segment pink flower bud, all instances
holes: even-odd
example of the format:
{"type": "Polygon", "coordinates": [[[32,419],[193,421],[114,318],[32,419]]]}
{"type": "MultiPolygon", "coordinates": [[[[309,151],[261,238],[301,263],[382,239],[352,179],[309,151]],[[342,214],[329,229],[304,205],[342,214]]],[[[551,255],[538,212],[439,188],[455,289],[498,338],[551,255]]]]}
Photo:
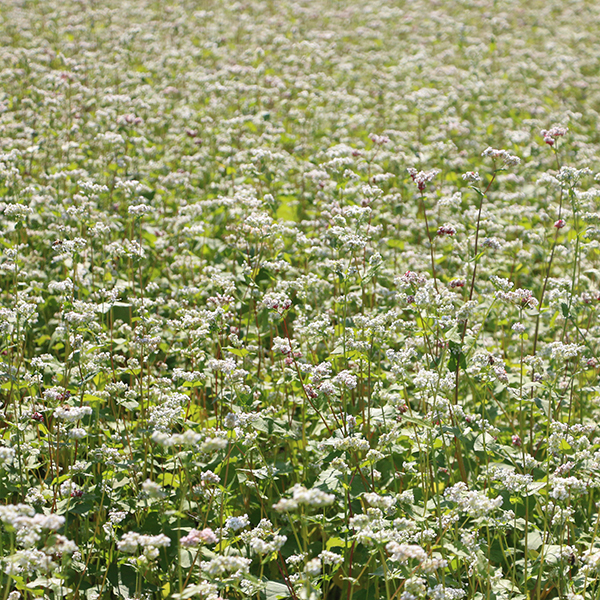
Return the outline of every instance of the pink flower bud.
{"type": "Polygon", "coordinates": [[[449,225],[443,225],[438,228],[437,233],[438,236],[445,236],[447,235],[452,236],[456,233],[456,229],[453,226],[449,225]]]}

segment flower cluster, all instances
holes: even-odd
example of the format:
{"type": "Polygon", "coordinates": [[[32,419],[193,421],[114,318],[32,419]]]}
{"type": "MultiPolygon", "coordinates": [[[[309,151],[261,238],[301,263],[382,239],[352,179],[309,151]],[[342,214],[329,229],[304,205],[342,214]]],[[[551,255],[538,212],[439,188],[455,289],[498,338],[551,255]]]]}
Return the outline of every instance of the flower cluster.
{"type": "Polygon", "coordinates": [[[410,176],[417,186],[418,190],[422,193],[426,188],[426,184],[434,179],[440,172],[437,168],[429,171],[418,171],[414,168],[408,168],[407,170],[410,176]]]}
{"type": "Polygon", "coordinates": [[[545,143],[552,146],[556,143],[556,138],[565,136],[568,131],[568,127],[555,126],[547,130],[541,130],[541,134],[543,138],[545,143]]]}
{"type": "Polygon", "coordinates": [[[489,147],[483,151],[482,156],[487,157],[491,157],[493,161],[501,160],[503,167],[510,167],[518,165],[520,162],[520,158],[516,156],[511,154],[507,151],[502,149],[496,149],[489,147]]]}

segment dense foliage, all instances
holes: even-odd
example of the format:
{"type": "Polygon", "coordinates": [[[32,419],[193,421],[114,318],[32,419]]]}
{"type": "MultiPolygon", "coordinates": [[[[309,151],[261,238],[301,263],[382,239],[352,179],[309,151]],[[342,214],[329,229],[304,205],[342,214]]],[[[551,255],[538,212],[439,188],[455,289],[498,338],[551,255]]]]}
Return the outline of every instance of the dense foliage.
{"type": "Polygon", "coordinates": [[[219,0],[4,0],[0,6],[0,353],[0,598],[97,599],[130,598],[414,600],[596,598],[600,591],[599,270],[599,208],[600,4],[581,0],[518,1],[254,0],[232,3],[219,0]]]}

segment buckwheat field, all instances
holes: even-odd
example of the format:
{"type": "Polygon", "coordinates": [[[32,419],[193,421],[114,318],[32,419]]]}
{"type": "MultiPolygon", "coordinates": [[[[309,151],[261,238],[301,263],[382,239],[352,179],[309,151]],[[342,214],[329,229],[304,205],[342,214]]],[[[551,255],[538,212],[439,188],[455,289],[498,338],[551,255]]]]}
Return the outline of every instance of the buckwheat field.
{"type": "Polygon", "coordinates": [[[600,597],[600,173],[600,4],[584,0],[243,0],[3,0],[0,14],[0,600],[190,599],[213,600],[586,600],[600,597]]]}

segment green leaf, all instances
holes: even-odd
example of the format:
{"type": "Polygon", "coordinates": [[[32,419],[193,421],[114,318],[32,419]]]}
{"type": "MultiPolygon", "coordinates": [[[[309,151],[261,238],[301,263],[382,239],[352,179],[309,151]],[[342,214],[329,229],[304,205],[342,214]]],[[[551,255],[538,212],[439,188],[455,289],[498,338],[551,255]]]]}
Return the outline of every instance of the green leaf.
{"type": "Polygon", "coordinates": [[[530,529],[527,534],[527,550],[538,550],[542,546],[543,542],[541,532],[535,529],[532,530],[530,529]]]}
{"type": "Polygon", "coordinates": [[[176,593],[172,595],[173,600],[187,600],[197,595],[205,594],[205,586],[195,584],[187,586],[181,593],[176,593]]]}
{"type": "Polygon", "coordinates": [[[197,552],[197,550],[192,550],[181,548],[180,551],[180,563],[181,567],[186,569],[191,567],[193,563],[194,564],[197,552]]]}
{"type": "Polygon", "coordinates": [[[120,598],[128,599],[134,596],[136,585],[136,578],[135,571],[130,567],[126,565],[117,566],[117,565],[113,563],[108,570],[107,578],[114,593],[120,598]]]}
{"type": "Polygon", "coordinates": [[[547,482],[543,481],[539,482],[533,482],[528,484],[527,487],[527,491],[526,496],[534,495],[538,493],[542,490],[547,487],[547,482]]]}
{"type": "Polygon", "coordinates": [[[338,547],[345,548],[346,546],[346,541],[341,538],[337,537],[333,537],[329,539],[328,539],[326,544],[326,548],[327,550],[331,550],[331,548],[338,547]]]}
{"type": "Polygon", "coordinates": [[[553,565],[560,561],[564,547],[559,545],[543,545],[540,550],[541,555],[543,552],[545,562],[549,565],[553,565]]]}
{"type": "Polygon", "coordinates": [[[458,364],[464,371],[466,368],[466,361],[465,356],[461,348],[461,344],[453,340],[449,340],[449,344],[450,358],[448,362],[448,368],[450,372],[455,372],[458,364]]]}
{"type": "Polygon", "coordinates": [[[444,334],[444,337],[448,340],[453,342],[457,344],[461,344],[461,337],[458,331],[458,325],[455,325],[444,334]]]}
{"type": "Polygon", "coordinates": [[[117,399],[116,401],[118,405],[119,405],[128,410],[134,410],[138,408],[139,406],[139,402],[135,400],[131,399],[132,400],[122,399],[117,399]]]}
{"type": "Polygon", "coordinates": [[[242,358],[249,354],[249,352],[247,349],[243,348],[226,347],[225,350],[234,355],[242,358]]]}
{"type": "Polygon", "coordinates": [[[268,581],[266,585],[265,590],[266,600],[279,600],[291,597],[288,587],[283,583],[272,581],[268,581]]]}
{"type": "Polygon", "coordinates": [[[387,242],[388,246],[392,248],[397,248],[401,250],[403,250],[406,242],[394,239],[388,239],[387,242]]]}
{"type": "Polygon", "coordinates": [[[319,476],[315,482],[314,487],[323,488],[330,491],[336,491],[341,489],[341,478],[343,474],[339,470],[332,468],[326,470],[321,472],[319,476]]]}
{"type": "Polygon", "coordinates": [[[572,448],[568,442],[564,439],[560,440],[559,449],[563,451],[567,451],[572,450],[572,448]]]}
{"type": "Polygon", "coordinates": [[[476,452],[489,451],[498,444],[491,435],[487,433],[483,433],[478,435],[474,443],[474,449],[476,452]]]}
{"type": "Polygon", "coordinates": [[[419,426],[428,428],[432,428],[432,425],[421,418],[412,416],[405,414],[402,415],[402,420],[419,426]]]}

